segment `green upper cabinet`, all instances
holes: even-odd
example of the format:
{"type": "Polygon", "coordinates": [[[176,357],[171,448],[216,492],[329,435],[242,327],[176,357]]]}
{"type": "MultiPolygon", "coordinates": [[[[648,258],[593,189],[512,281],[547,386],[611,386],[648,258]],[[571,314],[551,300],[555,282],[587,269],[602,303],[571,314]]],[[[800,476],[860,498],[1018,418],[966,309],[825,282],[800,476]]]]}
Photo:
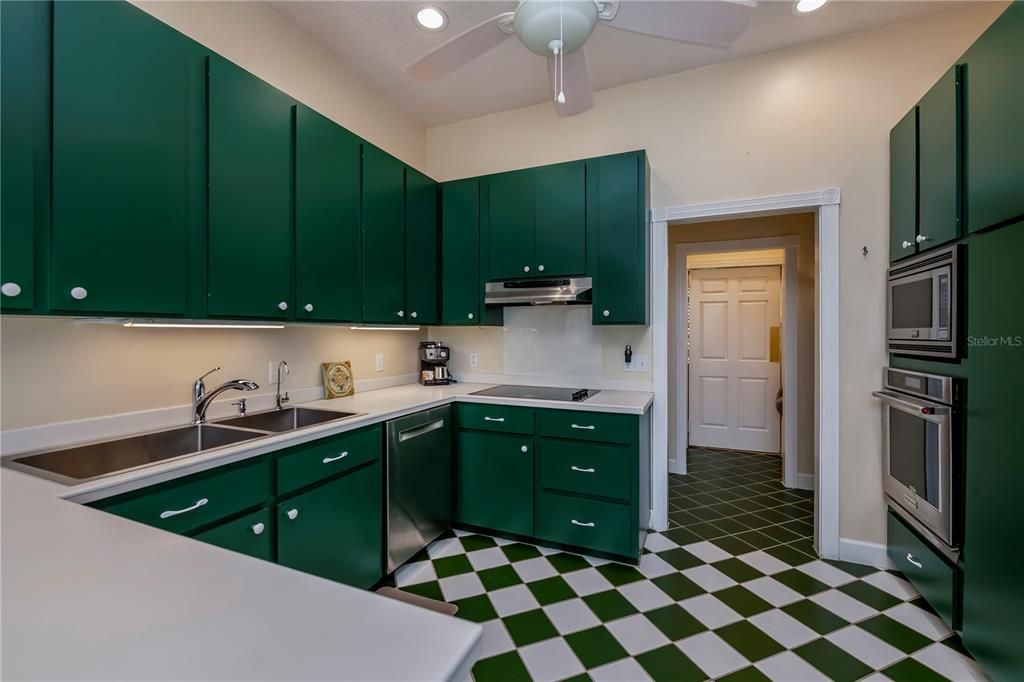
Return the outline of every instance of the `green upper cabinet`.
{"type": "Polygon", "coordinates": [[[965,129],[964,144],[965,213],[968,231],[972,232],[1009,221],[1024,215],[1024,127],[1021,117],[1024,110],[1024,38],[1024,3],[1013,2],[963,56],[965,129]]]}
{"type": "Polygon", "coordinates": [[[485,261],[484,279],[489,280],[517,279],[536,275],[535,252],[535,178],[533,169],[525,169],[486,177],[482,181],[486,187],[482,210],[481,243],[485,261]]]}
{"type": "Polygon", "coordinates": [[[397,324],[406,322],[405,299],[405,166],[395,158],[370,144],[365,144],[363,148],[362,187],[362,321],[374,323],[397,324]]]}
{"type": "Polygon", "coordinates": [[[406,306],[410,323],[421,324],[437,324],[439,320],[439,242],[438,225],[439,221],[438,184],[428,177],[411,168],[406,168],[406,306]]]}
{"type": "Polygon", "coordinates": [[[538,274],[558,276],[583,275],[586,271],[586,166],[583,161],[573,162],[542,167],[535,170],[536,211],[535,263],[538,274]]]}
{"type": "MultiPolygon", "coordinates": [[[[202,204],[202,196],[189,179],[201,180],[201,170],[190,157],[196,143],[201,141],[201,109],[203,101],[202,54],[194,43],[129,3],[57,2],[54,6],[53,35],[53,108],[51,306],[58,311],[183,315],[187,309],[191,225],[202,216],[191,209],[202,204]]],[[[231,125],[244,127],[244,117],[232,116],[231,125]]]]}
{"type": "Polygon", "coordinates": [[[960,169],[959,118],[960,106],[958,68],[953,67],[934,85],[918,104],[918,192],[919,196],[917,245],[920,251],[960,238],[960,169]]]}
{"type": "Polygon", "coordinates": [[[209,61],[209,84],[208,297],[209,315],[259,318],[286,318],[290,315],[292,246],[292,100],[265,82],[220,57],[210,56],[209,61]]]}
{"type": "Polygon", "coordinates": [[[481,280],[479,244],[480,181],[474,178],[443,183],[441,187],[442,215],[442,292],[441,323],[447,325],[476,325],[480,323],[483,291],[481,280]]]}
{"type": "Polygon", "coordinates": [[[890,262],[916,253],[918,178],[917,172],[918,166],[918,109],[916,106],[903,117],[890,132],[890,262]]]}
{"type": "Polygon", "coordinates": [[[645,324],[647,312],[647,284],[646,259],[649,201],[649,169],[645,152],[639,151],[597,158],[587,162],[587,229],[588,269],[593,279],[593,324],[645,324]]]}
{"type": "Polygon", "coordinates": [[[299,320],[354,321],[359,320],[359,194],[361,145],[359,139],[345,129],[305,106],[299,104],[296,108],[295,155],[295,316],[299,320]]]}
{"type": "Polygon", "coordinates": [[[37,224],[44,224],[49,202],[47,190],[49,145],[50,4],[37,2],[2,2],[0,6],[0,195],[0,284],[0,310],[20,311],[30,309],[36,303],[34,278],[35,234],[37,224]]]}

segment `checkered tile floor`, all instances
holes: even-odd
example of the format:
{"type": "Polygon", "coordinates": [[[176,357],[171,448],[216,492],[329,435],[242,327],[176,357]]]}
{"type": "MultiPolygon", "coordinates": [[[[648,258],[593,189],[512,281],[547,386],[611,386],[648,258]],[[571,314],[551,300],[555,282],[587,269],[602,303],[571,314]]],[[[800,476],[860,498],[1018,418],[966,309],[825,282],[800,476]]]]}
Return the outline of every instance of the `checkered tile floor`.
{"type": "Polygon", "coordinates": [[[786,680],[969,680],[985,678],[958,641],[900,574],[848,563],[817,560],[811,542],[813,513],[811,494],[781,487],[779,458],[724,451],[692,450],[688,476],[671,476],[671,529],[649,535],[639,567],[461,531],[440,538],[392,576],[400,589],[459,605],[459,617],[482,623],[484,632],[479,659],[472,671],[477,682],[527,680],[786,680]]]}

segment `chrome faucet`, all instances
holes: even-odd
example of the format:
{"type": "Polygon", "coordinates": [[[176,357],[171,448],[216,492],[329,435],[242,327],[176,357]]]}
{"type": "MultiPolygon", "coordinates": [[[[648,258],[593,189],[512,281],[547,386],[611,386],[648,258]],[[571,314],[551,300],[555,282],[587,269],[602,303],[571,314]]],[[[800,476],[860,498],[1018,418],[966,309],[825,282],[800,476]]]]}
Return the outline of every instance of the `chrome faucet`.
{"type": "Polygon", "coordinates": [[[275,399],[276,405],[276,410],[281,410],[283,406],[283,403],[290,401],[290,397],[286,391],[282,398],[281,391],[281,373],[283,368],[285,375],[290,375],[290,370],[286,361],[282,360],[278,365],[277,370],[277,378],[276,385],[277,387],[275,399]]]}
{"type": "Polygon", "coordinates": [[[212,373],[221,370],[217,366],[195,380],[193,387],[193,424],[198,425],[206,422],[206,413],[210,403],[219,395],[228,390],[235,390],[250,391],[258,389],[258,384],[250,380],[236,379],[226,382],[207,392],[203,380],[212,373]]]}

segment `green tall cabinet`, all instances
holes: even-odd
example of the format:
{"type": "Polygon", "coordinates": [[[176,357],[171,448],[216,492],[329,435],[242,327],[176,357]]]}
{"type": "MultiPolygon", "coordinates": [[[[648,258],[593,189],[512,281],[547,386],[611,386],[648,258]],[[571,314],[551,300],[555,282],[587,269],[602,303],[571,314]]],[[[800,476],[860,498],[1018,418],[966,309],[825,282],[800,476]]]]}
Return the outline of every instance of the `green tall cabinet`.
{"type": "Polygon", "coordinates": [[[914,106],[894,127],[890,132],[890,211],[889,230],[890,240],[889,259],[893,261],[915,254],[917,250],[916,237],[917,233],[918,169],[918,107],[914,106]]]}
{"type": "Polygon", "coordinates": [[[438,183],[412,168],[406,168],[406,259],[405,268],[406,290],[405,294],[407,313],[410,324],[437,324],[439,320],[439,220],[438,183]]]}
{"type": "Polygon", "coordinates": [[[213,55],[209,57],[208,83],[209,101],[208,141],[209,167],[208,215],[208,313],[212,316],[286,319],[290,314],[292,259],[292,147],[293,102],[289,97],[253,75],[220,57],[213,55]]]}
{"type": "Polygon", "coordinates": [[[479,325],[482,311],[482,288],[479,245],[480,233],[480,181],[474,178],[442,183],[441,188],[442,213],[441,296],[441,323],[447,325],[479,325]]]}
{"type": "Polygon", "coordinates": [[[400,161],[370,144],[365,144],[363,149],[362,196],[362,321],[376,323],[397,324],[406,322],[405,297],[405,167],[400,161]]]}
{"type": "Polygon", "coordinates": [[[920,251],[955,240],[961,236],[961,216],[960,67],[951,67],[942,77],[922,98],[918,106],[918,166],[918,230],[915,239],[920,251]]]}

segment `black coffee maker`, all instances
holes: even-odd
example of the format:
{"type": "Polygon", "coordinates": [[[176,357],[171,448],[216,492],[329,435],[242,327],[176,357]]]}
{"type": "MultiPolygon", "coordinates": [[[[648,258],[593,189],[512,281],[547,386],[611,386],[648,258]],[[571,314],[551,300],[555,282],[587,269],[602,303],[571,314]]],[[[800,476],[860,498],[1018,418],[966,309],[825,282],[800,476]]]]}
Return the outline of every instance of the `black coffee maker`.
{"type": "Polygon", "coordinates": [[[427,386],[447,385],[456,382],[451,377],[447,365],[450,359],[450,348],[438,341],[420,341],[419,349],[421,370],[420,375],[420,384],[427,386]]]}

